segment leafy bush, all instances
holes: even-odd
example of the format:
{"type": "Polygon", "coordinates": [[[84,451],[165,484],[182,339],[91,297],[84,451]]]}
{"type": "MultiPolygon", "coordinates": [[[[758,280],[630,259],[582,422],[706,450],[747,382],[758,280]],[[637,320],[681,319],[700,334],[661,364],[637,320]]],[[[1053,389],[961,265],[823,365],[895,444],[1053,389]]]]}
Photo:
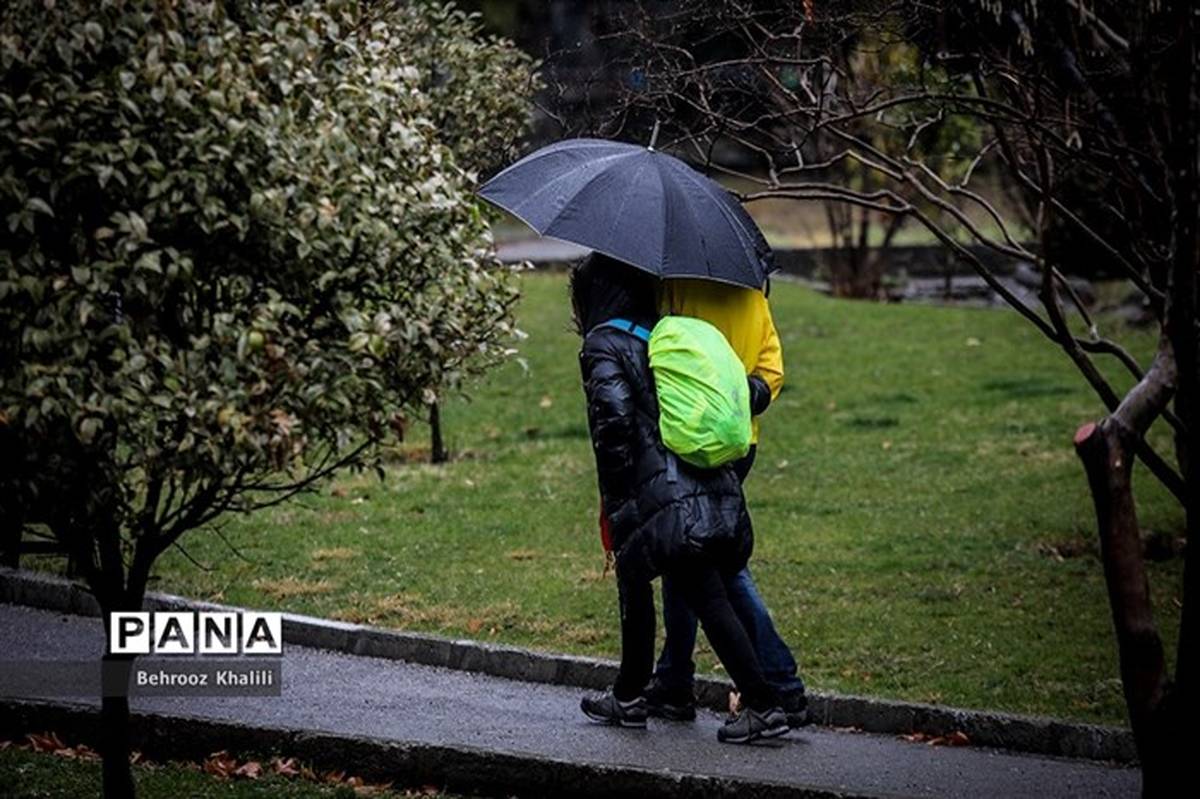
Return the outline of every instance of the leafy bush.
{"type": "Polygon", "coordinates": [[[86,573],[94,561],[88,529],[103,524],[166,546],[175,536],[225,510],[251,508],[294,491],[377,443],[421,390],[488,362],[501,352],[514,291],[488,248],[488,233],[453,150],[456,136],[443,136],[437,122],[458,110],[492,119],[463,155],[475,165],[489,146],[501,153],[525,115],[515,79],[489,86],[463,79],[431,79],[437,55],[527,78],[528,63],[502,42],[470,42],[474,22],[451,10],[351,2],[261,3],[19,0],[4,10],[0,30],[0,219],[6,231],[0,251],[0,423],[6,455],[4,514],[48,523],[64,541],[83,535],[76,552],[86,573]]]}
{"type": "MultiPolygon", "coordinates": [[[[342,466],[362,464],[413,399],[501,356],[515,292],[490,250],[487,227],[470,193],[470,176],[455,160],[476,168],[489,152],[502,155],[525,119],[517,87],[528,78],[528,62],[501,41],[473,41],[475,22],[449,9],[337,0],[303,2],[103,0],[14,0],[0,12],[0,445],[0,527],[18,539],[29,524],[44,525],[66,546],[105,610],[139,608],[154,559],[184,533],[233,510],[249,510],[282,500],[342,466]],[[438,129],[453,118],[479,130],[438,129]]],[[[127,702],[106,696],[105,792],[129,795],[127,702]]]]}

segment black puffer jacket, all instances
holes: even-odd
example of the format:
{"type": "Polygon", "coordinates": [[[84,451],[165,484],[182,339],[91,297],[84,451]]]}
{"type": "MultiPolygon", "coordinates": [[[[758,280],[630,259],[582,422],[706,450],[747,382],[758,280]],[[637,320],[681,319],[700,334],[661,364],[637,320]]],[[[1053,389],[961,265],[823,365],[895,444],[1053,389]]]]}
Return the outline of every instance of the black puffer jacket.
{"type": "MultiPolygon", "coordinates": [[[[704,559],[724,571],[736,572],[745,567],[753,546],[752,528],[739,481],[731,467],[700,469],[687,464],[664,447],[659,431],[659,409],[645,342],[630,333],[603,324],[607,319],[623,317],[619,296],[591,310],[583,323],[588,331],[580,355],[583,380],[588,402],[588,417],[597,466],[601,498],[609,521],[618,570],[623,576],[650,579],[692,559],[704,559]]],[[[654,320],[633,320],[648,327],[654,320]]]]}

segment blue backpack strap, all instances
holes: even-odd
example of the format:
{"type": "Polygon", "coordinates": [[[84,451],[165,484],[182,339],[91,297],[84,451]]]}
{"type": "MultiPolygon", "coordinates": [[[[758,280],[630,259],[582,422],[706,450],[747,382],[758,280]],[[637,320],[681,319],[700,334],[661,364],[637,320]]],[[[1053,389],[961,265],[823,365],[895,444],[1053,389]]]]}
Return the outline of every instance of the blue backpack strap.
{"type": "Polygon", "coordinates": [[[610,326],[629,333],[646,342],[650,340],[651,331],[640,325],[636,325],[629,320],[621,318],[613,318],[601,324],[610,326]]]}

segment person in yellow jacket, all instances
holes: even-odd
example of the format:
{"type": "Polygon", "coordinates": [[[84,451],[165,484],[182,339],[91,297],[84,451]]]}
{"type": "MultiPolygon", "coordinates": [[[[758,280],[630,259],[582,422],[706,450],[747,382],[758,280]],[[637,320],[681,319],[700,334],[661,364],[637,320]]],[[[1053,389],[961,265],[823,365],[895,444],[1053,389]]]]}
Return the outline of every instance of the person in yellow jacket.
{"type": "MultiPolygon", "coordinates": [[[[733,465],[743,483],[756,459],[760,415],[780,393],[784,379],[782,349],[764,291],[697,279],[670,279],[661,283],[659,309],[662,314],[690,316],[706,320],[722,332],[745,367],[750,388],[752,417],[752,445],[748,454],[733,465]]],[[[648,714],[674,720],[689,720],[695,717],[693,650],[696,642],[697,620],[673,590],[669,579],[663,579],[664,648],[645,693],[648,714]]],[[[750,631],[765,677],[781,696],[790,726],[797,727],[807,722],[807,699],[794,656],[778,634],[747,567],[741,572],[729,587],[729,601],[749,611],[739,616],[755,618],[755,629],[750,631]]]]}
{"type": "MultiPolygon", "coordinates": [[[[743,364],[750,379],[752,418],[752,445],[756,445],[759,437],[759,416],[780,393],[784,380],[782,349],[765,293],[754,289],[697,279],[670,279],[662,282],[659,309],[662,314],[689,316],[704,319],[722,332],[743,364]]],[[[752,461],[755,448],[746,456],[752,461]]]]}

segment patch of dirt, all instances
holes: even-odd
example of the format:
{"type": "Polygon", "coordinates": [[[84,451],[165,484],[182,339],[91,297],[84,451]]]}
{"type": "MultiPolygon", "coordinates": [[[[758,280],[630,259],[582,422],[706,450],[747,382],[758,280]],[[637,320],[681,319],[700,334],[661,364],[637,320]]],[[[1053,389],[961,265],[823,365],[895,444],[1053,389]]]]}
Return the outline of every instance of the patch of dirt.
{"type": "Polygon", "coordinates": [[[326,594],[335,590],[339,587],[337,583],[327,580],[311,581],[289,576],[284,578],[276,579],[259,578],[253,581],[253,586],[274,599],[280,600],[300,596],[308,596],[326,594]]]}
{"type": "Polygon", "coordinates": [[[1044,556],[1060,561],[1076,558],[1087,555],[1098,555],[1098,549],[1093,541],[1078,536],[1060,541],[1044,541],[1037,544],[1037,551],[1044,556]]]}
{"type": "MultiPolygon", "coordinates": [[[[1141,537],[1144,557],[1148,560],[1158,562],[1171,560],[1183,556],[1186,550],[1186,539],[1178,534],[1163,531],[1143,530],[1141,537]]],[[[1063,561],[1084,556],[1099,557],[1100,553],[1098,543],[1093,536],[1079,536],[1060,541],[1044,541],[1037,544],[1037,552],[1058,561],[1063,561]]]]}
{"type": "Polygon", "coordinates": [[[348,560],[354,558],[360,554],[359,550],[347,547],[334,547],[332,548],[324,548],[313,550],[310,554],[310,558],[316,562],[320,562],[334,560],[348,560]]]}
{"type": "Polygon", "coordinates": [[[352,522],[360,519],[360,514],[354,511],[348,510],[331,510],[322,512],[318,515],[318,519],[322,526],[352,522]]]}

